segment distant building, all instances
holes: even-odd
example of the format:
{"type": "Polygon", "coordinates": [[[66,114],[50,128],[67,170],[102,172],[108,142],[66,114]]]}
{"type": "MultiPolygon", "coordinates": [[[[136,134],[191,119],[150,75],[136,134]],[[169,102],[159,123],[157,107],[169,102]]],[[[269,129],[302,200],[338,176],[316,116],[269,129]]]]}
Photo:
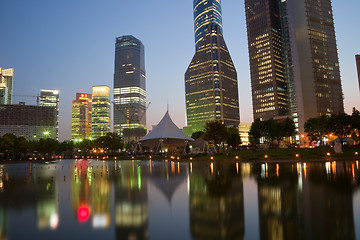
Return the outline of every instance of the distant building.
{"type": "Polygon", "coordinates": [[[221,23],[222,21],[220,0],[214,0],[204,1],[194,0],[194,24],[195,30],[196,52],[185,74],[186,113],[187,117],[187,126],[184,130],[190,137],[193,132],[202,131],[206,122],[218,120],[229,126],[238,126],[240,121],[239,112],[237,73],[223,37],[221,23]]]}
{"type": "Polygon", "coordinates": [[[17,136],[22,136],[29,140],[36,140],[42,138],[49,138],[56,139],[57,135],[57,117],[56,109],[52,107],[46,106],[35,106],[25,105],[25,103],[21,103],[16,105],[0,105],[0,137],[7,133],[11,133],[17,136]]]}
{"type": "Polygon", "coordinates": [[[47,90],[41,89],[40,98],[40,106],[48,106],[52,107],[56,109],[56,128],[57,128],[56,132],[57,140],[58,138],[58,133],[59,115],[59,90],[47,90]]]}
{"type": "Polygon", "coordinates": [[[239,126],[239,133],[242,144],[243,145],[248,145],[250,144],[249,137],[249,132],[252,124],[250,123],[240,123],[239,126]]]}
{"type": "Polygon", "coordinates": [[[72,101],[72,140],[75,141],[82,141],[82,140],[91,138],[91,118],[92,100],[92,96],[91,94],[81,93],[76,93],[76,99],[72,101]]]}
{"type": "Polygon", "coordinates": [[[91,135],[92,139],[95,139],[105,135],[110,132],[110,104],[111,106],[110,99],[110,88],[107,86],[95,86],[93,87],[92,88],[92,119],[91,123],[92,133],[91,135]]]}
{"type": "Polygon", "coordinates": [[[356,59],[357,69],[358,74],[359,88],[360,90],[360,55],[356,55],[356,59]]]}
{"type": "Polygon", "coordinates": [[[13,74],[14,70],[12,69],[4,69],[0,68],[0,104],[12,104],[12,100],[13,84],[13,74]]]}
{"type": "Polygon", "coordinates": [[[299,132],[297,138],[299,142],[299,135],[304,134],[304,124],[309,118],[344,112],[343,99],[338,56],[331,0],[289,0],[285,1],[271,0],[258,1],[254,0],[245,0],[246,17],[247,25],[249,48],[250,68],[252,80],[252,92],[254,112],[254,118],[260,118],[264,120],[274,117],[286,115],[285,103],[288,104],[288,115],[292,117],[299,132]]]}
{"type": "Polygon", "coordinates": [[[128,128],[146,128],[146,84],[145,65],[144,46],[139,40],[132,36],[122,36],[117,38],[116,37],[115,52],[115,62],[114,85],[114,95],[113,99],[114,103],[114,132],[123,135],[123,129],[128,128]]]}

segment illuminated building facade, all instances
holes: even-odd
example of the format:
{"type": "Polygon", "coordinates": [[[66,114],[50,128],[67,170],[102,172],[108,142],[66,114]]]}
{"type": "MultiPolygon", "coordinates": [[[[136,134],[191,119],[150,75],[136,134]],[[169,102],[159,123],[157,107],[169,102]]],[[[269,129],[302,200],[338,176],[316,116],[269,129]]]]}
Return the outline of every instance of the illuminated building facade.
{"type": "Polygon", "coordinates": [[[209,24],[214,25],[218,25],[221,33],[222,33],[222,20],[221,5],[221,1],[219,0],[194,0],[193,4],[194,14],[194,23],[195,37],[195,41],[196,49],[200,46],[200,42],[204,36],[209,24]]]}
{"type": "Polygon", "coordinates": [[[110,88],[107,86],[96,86],[92,87],[92,136],[91,134],[92,139],[95,139],[105,135],[110,132],[110,88]]]}
{"type": "Polygon", "coordinates": [[[276,0],[268,0],[262,1],[246,0],[245,3],[247,24],[248,44],[249,51],[252,93],[253,111],[254,119],[268,120],[275,117],[288,115],[287,84],[285,80],[285,72],[282,35],[281,20],[279,14],[279,7],[280,1],[276,0]]]}
{"type": "Polygon", "coordinates": [[[58,140],[58,132],[59,114],[59,90],[47,90],[41,89],[40,98],[40,105],[43,106],[47,106],[52,107],[56,109],[56,137],[58,140]]]}
{"type": "MultiPolygon", "coordinates": [[[[266,118],[258,115],[258,113],[266,110],[267,100],[274,100],[273,105],[276,111],[276,105],[283,105],[287,100],[289,113],[300,133],[304,133],[304,123],[308,118],[344,112],[342,90],[332,8],[330,0],[306,0],[302,1],[294,0],[283,1],[279,0],[265,1],[261,4],[254,0],[245,0],[248,31],[248,35],[252,80],[252,90],[254,106],[254,118],[266,118]],[[258,84],[262,83],[260,77],[263,71],[262,64],[266,65],[269,60],[276,66],[268,69],[277,82],[283,83],[280,79],[285,80],[284,85],[274,87],[257,88],[258,84]],[[285,85],[285,81],[287,85],[286,101],[276,97],[285,85]],[[258,29],[272,30],[272,35],[266,32],[262,33],[258,29]],[[261,44],[261,39],[265,36],[269,38],[261,44]],[[251,63],[258,56],[260,62],[251,63]],[[251,34],[257,32],[261,33],[258,37],[251,34]],[[269,52],[275,53],[267,57],[264,56],[269,52]],[[265,101],[257,104],[259,98],[265,101]],[[255,46],[260,46],[257,52],[255,46]],[[268,43],[269,47],[263,46],[268,43]],[[261,12],[258,8],[262,8],[261,12]],[[262,51],[264,55],[262,59],[262,51]]],[[[279,112],[280,117],[284,112],[279,112]]]]}
{"type": "Polygon", "coordinates": [[[42,138],[49,138],[56,139],[57,136],[56,111],[53,107],[43,106],[34,106],[26,105],[23,103],[15,105],[0,105],[0,136],[3,136],[4,134],[11,133],[17,136],[22,136],[28,140],[36,140],[42,138]]]}
{"type": "Polygon", "coordinates": [[[206,122],[218,120],[229,126],[238,126],[239,122],[239,103],[238,96],[237,73],[223,37],[221,25],[217,24],[221,21],[221,12],[220,1],[194,1],[194,12],[195,32],[197,31],[197,25],[207,25],[204,31],[204,36],[200,39],[197,45],[196,52],[185,74],[186,109],[187,117],[187,127],[183,130],[189,135],[197,131],[202,131],[206,122]],[[212,10],[209,12],[216,12],[220,14],[216,20],[199,22],[202,15],[198,10],[201,9],[208,11],[206,6],[210,4],[213,9],[216,5],[216,10],[212,10]]]}
{"type": "Polygon", "coordinates": [[[357,69],[358,75],[359,87],[360,89],[360,55],[356,55],[356,59],[357,69]]]}
{"type": "Polygon", "coordinates": [[[81,93],[76,93],[76,99],[72,101],[72,140],[76,141],[80,141],[84,139],[89,139],[91,136],[91,118],[92,100],[92,96],[91,94],[81,93]]]}
{"type": "Polygon", "coordinates": [[[13,69],[4,69],[0,68],[0,104],[12,104],[12,98],[13,80],[13,69]]]}
{"type": "Polygon", "coordinates": [[[121,36],[116,39],[115,50],[115,62],[114,85],[114,132],[122,136],[124,128],[145,128],[146,124],[146,82],[145,67],[144,46],[139,40],[132,36],[121,36]]]}

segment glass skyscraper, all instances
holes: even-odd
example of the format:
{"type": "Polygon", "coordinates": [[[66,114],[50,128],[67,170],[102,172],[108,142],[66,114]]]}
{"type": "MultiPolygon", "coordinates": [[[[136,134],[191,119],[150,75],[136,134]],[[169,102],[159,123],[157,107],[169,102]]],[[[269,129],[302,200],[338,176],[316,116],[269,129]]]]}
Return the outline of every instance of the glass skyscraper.
{"type": "Polygon", "coordinates": [[[225,125],[238,127],[240,121],[237,78],[237,73],[226,45],[222,34],[221,17],[221,8],[220,1],[216,0],[208,1],[198,1],[194,0],[194,7],[195,38],[199,37],[196,48],[196,52],[185,74],[186,109],[187,119],[187,126],[183,129],[189,136],[194,132],[203,130],[205,123],[214,120],[218,120],[224,123],[225,125]],[[200,32],[201,26],[205,26],[204,30],[200,32]],[[209,17],[211,12],[215,17],[209,17]],[[204,12],[199,12],[201,8],[204,12]]]}
{"type": "Polygon", "coordinates": [[[116,37],[115,52],[115,62],[114,85],[114,132],[123,135],[123,129],[128,128],[132,129],[137,128],[146,128],[146,82],[145,65],[144,46],[139,40],[132,36],[122,36],[117,38],[116,37]]]}
{"type": "Polygon", "coordinates": [[[41,89],[40,96],[40,105],[43,106],[47,106],[55,108],[56,112],[56,137],[58,140],[58,132],[59,114],[59,90],[47,90],[41,89]]]}
{"type": "Polygon", "coordinates": [[[110,88],[107,86],[95,86],[93,87],[92,88],[92,136],[91,134],[92,139],[95,139],[106,135],[109,131],[110,133],[110,88]]]}
{"type": "Polygon", "coordinates": [[[0,104],[12,104],[12,100],[13,78],[13,69],[4,69],[0,68],[0,104]]]}
{"type": "MultiPolygon", "coordinates": [[[[271,101],[272,106],[281,106],[284,102],[288,103],[288,115],[292,117],[300,134],[304,133],[304,124],[308,118],[344,112],[343,98],[335,33],[331,0],[267,0],[260,3],[255,0],[245,0],[247,22],[252,84],[252,91],[254,106],[254,118],[262,118],[257,113],[262,112],[268,112],[266,104],[271,101]],[[283,91],[281,85],[285,86],[281,79],[285,80],[287,86],[286,99],[279,98],[279,90],[283,91]],[[268,74],[270,83],[264,83],[261,77],[263,73],[268,74]],[[259,42],[266,35],[267,39],[263,43],[259,42]],[[267,57],[261,58],[262,50],[267,57]],[[258,30],[264,28],[264,32],[258,30]],[[265,101],[257,101],[261,98],[265,101]],[[259,46],[258,51],[255,46],[259,46]],[[266,66],[270,68],[261,68],[266,66]]],[[[282,116],[284,112],[273,112],[273,114],[263,115],[264,119],[272,117],[282,116]]]]}
{"type": "Polygon", "coordinates": [[[81,93],[76,93],[76,99],[72,101],[72,140],[75,141],[82,141],[82,140],[91,138],[91,124],[92,96],[91,94],[81,93]]]}
{"type": "Polygon", "coordinates": [[[246,0],[245,4],[247,23],[248,44],[250,61],[253,110],[254,119],[267,120],[271,118],[288,115],[288,108],[287,83],[285,80],[285,68],[281,20],[279,13],[280,1],[276,0],[255,1],[251,0],[246,0]]]}
{"type": "Polygon", "coordinates": [[[222,20],[221,5],[221,1],[219,0],[194,0],[193,4],[194,14],[194,18],[195,40],[195,44],[197,49],[199,45],[201,40],[205,35],[205,32],[208,27],[209,24],[214,25],[218,25],[221,33],[222,33],[222,20]]]}

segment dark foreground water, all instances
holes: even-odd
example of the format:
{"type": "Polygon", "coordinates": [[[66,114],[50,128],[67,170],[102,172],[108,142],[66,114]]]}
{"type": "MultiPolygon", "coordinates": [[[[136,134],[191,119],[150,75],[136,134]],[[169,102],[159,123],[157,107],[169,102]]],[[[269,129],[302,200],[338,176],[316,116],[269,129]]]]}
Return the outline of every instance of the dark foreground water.
{"type": "Polygon", "coordinates": [[[236,163],[189,163],[145,161],[114,161],[64,160],[46,164],[36,164],[32,163],[0,165],[0,240],[35,239],[110,239],[138,240],[147,239],[280,239],[360,239],[360,173],[358,161],[334,162],[262,164],[236,163]]]}

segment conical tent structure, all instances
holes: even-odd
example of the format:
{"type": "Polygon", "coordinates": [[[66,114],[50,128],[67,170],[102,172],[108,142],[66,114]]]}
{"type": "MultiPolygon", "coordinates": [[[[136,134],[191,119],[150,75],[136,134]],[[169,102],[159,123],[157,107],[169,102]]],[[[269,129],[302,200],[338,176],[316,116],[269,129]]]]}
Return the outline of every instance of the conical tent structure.
{"type": "Polygon", "coordinates": [[[143,145],[153,147],[157,147],[162,149],[165,148],[169,150],[172,149],[176,149],[182,147],[186,145],[188,141],[195,141],[184,133],[175,125],[170,116],[168,110],[162,119],[159,123],[154,129],[154,130],[147,134],[146,136],[139,140],[143,145]]]}

